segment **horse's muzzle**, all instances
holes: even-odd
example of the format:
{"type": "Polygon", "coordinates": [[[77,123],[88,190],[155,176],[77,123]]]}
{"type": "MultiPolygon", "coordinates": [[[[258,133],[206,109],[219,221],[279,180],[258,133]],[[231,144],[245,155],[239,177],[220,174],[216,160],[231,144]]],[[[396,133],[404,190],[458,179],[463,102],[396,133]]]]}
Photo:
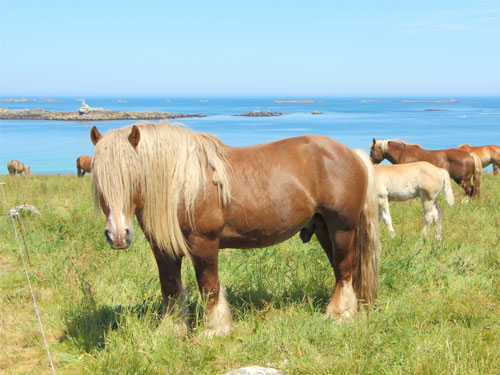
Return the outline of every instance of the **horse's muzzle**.
{"type": "Polygon", "coordinates": [[[113,249],[126,249],[130,246],[132,239],[132,234],[130,230],[129,229],[125,229],[125,235],[123,236],[115,236],[107,229],[105,229],[104,232],[105,237],[108,242],[113,249]]]}

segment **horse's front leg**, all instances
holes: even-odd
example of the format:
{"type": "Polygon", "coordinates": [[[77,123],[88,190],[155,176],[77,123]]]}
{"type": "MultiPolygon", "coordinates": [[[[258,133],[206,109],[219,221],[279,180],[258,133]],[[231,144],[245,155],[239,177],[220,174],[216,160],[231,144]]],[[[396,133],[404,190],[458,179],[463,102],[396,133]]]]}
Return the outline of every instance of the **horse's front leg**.
{"type": "Polygon", "coordinates": [[[389,233],[392,238],[395,237],[395,232],[392,223],[392,217],[391,219],[389,204],[388,197],[386,197],[380,198],[379,196],[379,213],[384,223],[387,227],[389,231],[389,233]]]}
{"type": "Polygon", "coordinates": [[[500,162],[495,163],[495,162],[492,163],[493,169],[493,175],[497,175],[499,170],[500,164],[500,162]]]}
{"type": "Polygon", "coordinates": [[[195,271],[200,292],[207,299],[207,307],[205,333],[209,336],[215,335],[220,336],[228,334],[231,329],[231,322],[232,316],[219,281],[218,268],[218,259],[219,243],[218,239],[213,239],[191,235],[188,240],[192,260],[195,271]]]}
{"type": "Polygon", "coordinates": [[[181,273],[182,257],[176,257],[167,253],[156,246],[152,245],[158,268],[162,294],[163,300],[163,314],[179,314],[182,320],[176,328],[179,334],[183,334],[187,333],[187,308],[185,300],[185,292],[182,285],[181,273]]]}

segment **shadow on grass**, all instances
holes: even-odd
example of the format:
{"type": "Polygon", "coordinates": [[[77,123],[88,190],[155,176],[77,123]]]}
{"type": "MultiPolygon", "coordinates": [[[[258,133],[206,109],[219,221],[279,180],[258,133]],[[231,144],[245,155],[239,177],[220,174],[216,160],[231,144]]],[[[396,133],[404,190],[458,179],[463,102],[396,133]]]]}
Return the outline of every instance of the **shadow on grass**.
{"type": "Polygon", "coordinates": [[[324,310],[328,304],[331,296],[328,291],[318,288],[313,291],[308,288],[293,288],[289,290],[272,291],[263,287],[256,287],[258,288],[235,290],[229,287],[226,291],[228,301],[232,309],[244,313],[257,310],[266,310],[270,307],[280,309],[285,309],[292,306],[303,305],[311,306],[316,310],[324,310]]]}
{"type": "Polygon", "coordinates": [[[161,320],[161,304],[150,301],[144,301],[132,307],[119,305],[115,306],[105,306],[94,309],[85,308],[69,313],[65,320],[66,322],[66,327],[60,341],[71,341],[74,345],[87,352],[105,347],[106,337],[110,331],[117,330],[121,324],[123,315],[134,315],[139,318],[149,317],[159,323],[161,320]]]}

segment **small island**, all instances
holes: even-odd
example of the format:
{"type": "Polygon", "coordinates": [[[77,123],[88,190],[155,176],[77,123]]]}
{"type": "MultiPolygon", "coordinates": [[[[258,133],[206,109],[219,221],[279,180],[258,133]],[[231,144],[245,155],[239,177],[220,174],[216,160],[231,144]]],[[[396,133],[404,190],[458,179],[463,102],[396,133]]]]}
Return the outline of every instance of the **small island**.
{"type": "Polygon", "coordinates": [[[281,112],[276,112],[268,111],[264,112],[257,110],[253,110],[255,111],[234,115],[237,116],[257,117],[269,117],[280,116],[284,114],[281,112]]]}
{"type": "Polygon", "coordinates": [[[24,98],[14,98],[0,99],[0,102],[35,102],[38,100],[36,99],[30,99],[26,98],[22,97],[24,98]]]}
{"type": "Polygon", "coordinates": [[[405,103],[455,103],[456,101],[456,99],[450,99],[448,100],[403,100],[400,102],[405,103]]]}

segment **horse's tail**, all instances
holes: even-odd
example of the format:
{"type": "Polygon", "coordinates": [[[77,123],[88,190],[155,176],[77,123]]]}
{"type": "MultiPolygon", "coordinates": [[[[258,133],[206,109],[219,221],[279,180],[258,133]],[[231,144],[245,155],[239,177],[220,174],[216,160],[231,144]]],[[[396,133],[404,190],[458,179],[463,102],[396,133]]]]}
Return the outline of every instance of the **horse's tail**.
{"type": "Polygon", "coordinates": [[[374,167],[369,157],[363,150],[354,150],[366,166],[367,172],[367,187],[365,195],[365,200],[359,223],[355,232],[354,245],[355,250],[358,256],[358,264],[353,275],[353,286],[358,300],[360,304],[364,304],[371,305],[376,298],[378,293],[378,288],[379,276],[378,272],[381,249],[381,245],[379,237],[379,211],[374,167]]]}
{"type": "Polygon", "coordinates": [[[481,160],[477,154],[473,152],[469,152],[472,157],[474,161],[475,169],[474,167],[473,180],[473,192],[472,196],[475,197],[479,198],[480,196],[480,187],[482,171],[482,164],[481,160]]]}
{"type": "Polygon", "coordinates": [[[77,168],[77,171],[78,177],[82,177],[82,174],[80,162],[80,157],[78,157],[77,160],[76,164],[77,168]]]}
{"type": "Polygon", "coordinates": [[[453,192],[451,185],[450,177],[449,172],[445,169],[441,169],[441,171],[443,178],[444,193],[444,197],[446,201],[450,206],[454,205],[455,202],[453,192]]]}

